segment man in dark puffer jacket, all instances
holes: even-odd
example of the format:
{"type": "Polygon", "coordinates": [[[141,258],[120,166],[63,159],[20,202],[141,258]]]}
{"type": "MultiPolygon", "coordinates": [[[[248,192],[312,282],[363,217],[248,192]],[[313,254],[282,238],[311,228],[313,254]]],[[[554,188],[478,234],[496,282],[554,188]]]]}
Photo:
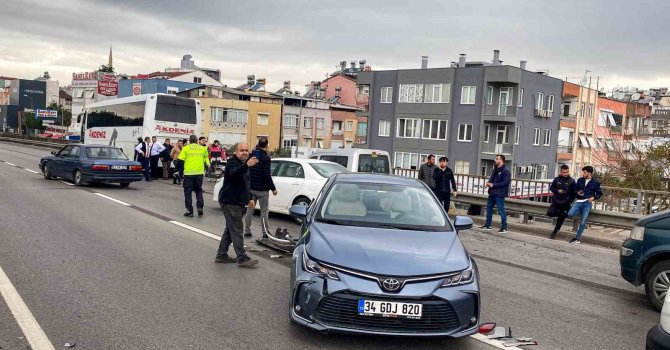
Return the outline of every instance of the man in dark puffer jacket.
{"type": "MultiPolygon", "coordinates": [[[[259,160],[259,164],[249,170],[250,176],[250,184],[252,199],[259,204],[261,212],[261,218],[264,219],[266,224],[269,222],[269,191],[272,191],[273,195],[277,196],[277,191],[271,175],[271,159],[267,152],[269,143],[267,137],[261,137],[256,148],[251,155],[259,160]]],[[[251,227],[251,219],[255,210],[248,210],[244,219],[244,238],[252,238],[251,227]]]]}

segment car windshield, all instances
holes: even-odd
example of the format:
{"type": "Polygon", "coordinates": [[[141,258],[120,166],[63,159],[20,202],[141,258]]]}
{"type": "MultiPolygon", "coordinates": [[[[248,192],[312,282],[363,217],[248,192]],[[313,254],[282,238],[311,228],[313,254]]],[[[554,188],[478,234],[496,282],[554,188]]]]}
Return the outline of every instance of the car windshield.
{"type": "Polygon", "coordinates": [[[337,183],[329,190],[318,213],[317,220],[323,222],[340,225],[403,229],[429,231],[452,231],[451,225],[446,218],[443,210],[429,191],[423,187],[409,187],[405,185],[365,183],[337,183]]]}
{"type": "Polygon", "coordinates": [[[86,148],[86,158],[97,159],[109,159],[128,160],[128,157],[124,154],[122,150],[118,148],[108,147],[90,147],[86,148]]]}
{"type": "Polygon", "coordinates": [[[317,173],[323,177],[328,178],[333,174],[342,173],[347,173],[349,172],[346,168],[339,164],[331,163],[310,163],[310,165],[317,173]]]}

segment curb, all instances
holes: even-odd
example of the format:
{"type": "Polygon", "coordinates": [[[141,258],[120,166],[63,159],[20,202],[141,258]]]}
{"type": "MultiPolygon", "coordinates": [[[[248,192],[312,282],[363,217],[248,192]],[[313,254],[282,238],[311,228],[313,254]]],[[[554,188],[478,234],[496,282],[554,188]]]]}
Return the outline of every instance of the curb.
{"type": "MultiPolygon", "coordinates": [[[[516,232],[529,235],[546,238],[548,239],[553,230],[535,226],[532,224],[525,224],[509,223],[508,221],[508,228],[516,232]]],[[[623,242],[588,236],[588,231],[585,231],[585,235],[581,237],[580,241],[585,244],[593,245],[611,249],[619,249],[623,242]]],[[[556,240],[563,240],[567,241],[573,237],[573,233],[566,232],[561,230],[557,235],[556,240]]],[[[482,225],[486,222],[484,218],[476,216],[470,216],[477,225],[482,225]]],[[[494,224],[500,225],[500,222],[494,220],[494,224]]],[[[567,222],[572,220],[565,220],[567,222]]]]}

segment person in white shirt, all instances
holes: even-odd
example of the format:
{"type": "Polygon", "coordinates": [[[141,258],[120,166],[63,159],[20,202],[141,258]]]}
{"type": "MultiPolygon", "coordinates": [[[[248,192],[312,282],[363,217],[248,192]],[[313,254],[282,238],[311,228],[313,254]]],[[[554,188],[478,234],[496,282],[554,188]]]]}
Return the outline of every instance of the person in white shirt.
{"type": "Polygon", "coordinates": [[[151,146],[149,137],[146,137],[144,141],[138,144],[135,149],[137,156],[136,160],[142,164],[143,172],[146,181],[151,181],[150,174],[149,170],[150,170],[150,161],[149,151],[151,146]]]}
{"type": "Polygon", "coordinates": [[[160,158],[160,154],[166,149],[161,143],[157,141],[157,137],[153,135],[152,139],[152,143],[150,147],[150,167],[151,177],[156,181],[158,177],[158,163],[160,158]]]}

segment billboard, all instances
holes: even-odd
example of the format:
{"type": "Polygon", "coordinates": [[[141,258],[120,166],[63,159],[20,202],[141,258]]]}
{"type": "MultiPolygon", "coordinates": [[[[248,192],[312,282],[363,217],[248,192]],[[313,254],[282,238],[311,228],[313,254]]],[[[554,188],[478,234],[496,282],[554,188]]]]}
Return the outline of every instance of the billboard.
{"type": "Polygon", "coordinates": [[[118,82],[113,75],[109,74],[103,74],[103,80],[98,80],[98,94],[105,96],[118,96],[118,82]]]}
{"type": "Polygon", "coordinates": [[[44,109],[46,106],[46,81],[25,80],[21,79],[19,82],[19,89],[18,94],[19,102],[19,106],[25,109],[44,109]]]}
{"type": "Polygon", "coordinates": [[[59,116],[57,110],[52,110],[36,109],[35,114],[36,118],[49,119],[55,119],[59,116]]]}

